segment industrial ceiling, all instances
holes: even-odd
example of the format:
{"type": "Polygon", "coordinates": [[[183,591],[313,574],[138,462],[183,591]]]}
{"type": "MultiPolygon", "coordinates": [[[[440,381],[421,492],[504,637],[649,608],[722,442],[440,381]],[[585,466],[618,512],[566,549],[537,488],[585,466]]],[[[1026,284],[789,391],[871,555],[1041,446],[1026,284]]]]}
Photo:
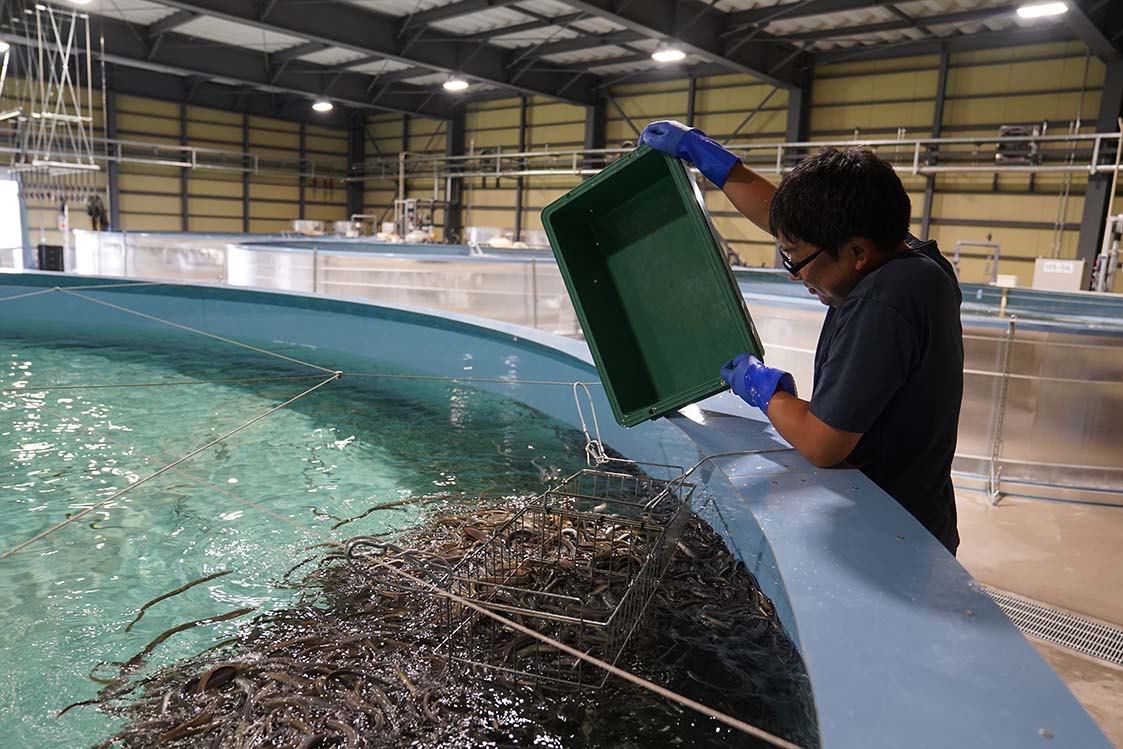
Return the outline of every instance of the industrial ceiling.
{"type": "MultiPolygon", "coordinates": [[[[538,95],[582,105],[593,105],[606,87],[615,83],[743,72],[791,90],[803,86],[813,64],[1079,39],[1104,60],[1118,58],[1123,37],[1123,3],[1112,0],[1070,0],[1067,14],[1025,19],[1017,13],[1020,3],[1003,0],[911,0],[899,3],[856,0],[90,0],[54,0],[58,7],[74,6],[90,13],[103,40],[110,84],[115,90],[241,109],[307,109],[311,99],[330,99],[335,121],[356,111],[387,111],[445,118],[462,102],[512,94],[538,95]],[[660,65],[651,54],[671,47],[681,59],[660,65]],[[457,94],[444,90],[451,77],[469,84],[457,94]]],[[[0,38],[21,44],[20,14],[9,11],[0,18],[0,38]]]]}

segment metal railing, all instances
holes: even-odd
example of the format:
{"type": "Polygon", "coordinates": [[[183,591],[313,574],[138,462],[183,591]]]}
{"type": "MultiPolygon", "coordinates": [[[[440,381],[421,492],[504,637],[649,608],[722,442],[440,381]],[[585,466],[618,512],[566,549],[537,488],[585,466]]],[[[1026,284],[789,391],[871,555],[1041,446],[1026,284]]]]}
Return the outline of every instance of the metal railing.
{"type": "MultiPolygon", "coordinates": [[[[1120,168],[1111,158],[1120,139],[1120,133],[1090,133],[1047,136],[862,139],[759,143],[748,142],[728,144],[729,149],[741,155],[744,162],[756,171],[779,174],[790,171],[801,158],[821,147],[867,147],[875,150],[900,172],[922,175],[946,173],[1112,173],[1120,168]],[[1033,161],[995,160],[997,146],[1029,142],[1037,147],[1033,161]]],[[[408,154],[368,159],[350,180],[377,180],[522,177],[561,175],[582,176],[596,173],[632,148],[506,150],[498,147],[461,155],[408,154]]]]}

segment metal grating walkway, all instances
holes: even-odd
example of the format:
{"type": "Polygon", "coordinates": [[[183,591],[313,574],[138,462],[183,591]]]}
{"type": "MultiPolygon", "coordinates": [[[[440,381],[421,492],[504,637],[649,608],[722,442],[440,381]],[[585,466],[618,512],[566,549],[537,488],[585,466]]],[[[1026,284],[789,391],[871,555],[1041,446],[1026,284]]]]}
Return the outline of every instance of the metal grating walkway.
{"type": "Polygon", "coordinates": [[[1024,634],[1053,643],[1119,666],[1123,666],[1123,628],[1118,627],[1058,609],[986,586],[981,587],[1024,634]]]}

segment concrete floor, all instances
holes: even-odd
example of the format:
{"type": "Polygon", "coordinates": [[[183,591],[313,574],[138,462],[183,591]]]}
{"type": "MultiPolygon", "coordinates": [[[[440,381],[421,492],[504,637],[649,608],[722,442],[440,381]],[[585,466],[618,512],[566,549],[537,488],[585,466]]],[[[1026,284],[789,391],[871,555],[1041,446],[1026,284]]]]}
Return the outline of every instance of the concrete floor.
{"type": "MultiPolygon", "coordinates": [[[[1123,507],[1107,507],[1005,497],[994,507],[983,493],[959,490],[957,497],[961,543],[957,558],[982,583],[1062,609],[1123,626],[1123,507]]],[[[1123,747],[1123,668],[1045,642],[1031,640],[1116,746],[1123,747]]]]}
{"type": "Polygon", "coordinates": [[[1123,748],[1123,669],[1105,663],[1041,641],[1030,639],[1045,659],[1064,680],[1071,691],[1091,715],[1113,744],[1123,748]]]}
{"type": "Polygon", "coordinates": [[[960,490],[956,495],[961,541],[957,558],[982,583],[1064,609],[1123,626],[1123,508],[1003,497],[998,506],[992,506],[984,493],[960,490]]]}

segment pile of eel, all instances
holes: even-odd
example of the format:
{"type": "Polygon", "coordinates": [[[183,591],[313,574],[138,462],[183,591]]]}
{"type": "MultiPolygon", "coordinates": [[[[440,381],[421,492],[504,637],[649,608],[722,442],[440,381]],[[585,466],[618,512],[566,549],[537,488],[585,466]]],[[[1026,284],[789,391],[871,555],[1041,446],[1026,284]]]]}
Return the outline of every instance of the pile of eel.
{"type": "MultiPolygon", "coordinates": [[[[538,672],[543,661],[556,668],[558,651],[488,620],[450,649],[449,632],[465,615],[446,600],[425,591],[425,583],[446,584],[450,570],[491,538],[515,512],[503,506],[434,513],[420,528],[392,539],[358,536],[317,556],[299,584],[300,599],[288,608],[258,615],[232,638],[200,654],[142,676],[136,676],[152,645],[123,667],[90,704],[124,721],[121,729],[98,747],[265,747],[297,749],[378,747],[541,746],[547,747],[766,746],[630,684],[610,677],[599,689],[560,690],[516,674],[472,664],[449,655],[486,637],[488,661],[521,672],[538,672]],[[409,573],[415,580],[405,580],[390,567],[409,573]]],[[[754,579],[706,523],[691,514],[674,548],[663,579],[617,665],[810,749],[818,744],[813,704],[800,657],[754,579]]],[[[531,579],[554,590],[583,591],[610,606],[618,592],[611,575],[593,565],[551,564],[547,570],[517,565],[505,567],[503,583],[512,589],[531,579]]],[[[543,541],[528,524],[508,542],[530,547],[543,541]]]]}

